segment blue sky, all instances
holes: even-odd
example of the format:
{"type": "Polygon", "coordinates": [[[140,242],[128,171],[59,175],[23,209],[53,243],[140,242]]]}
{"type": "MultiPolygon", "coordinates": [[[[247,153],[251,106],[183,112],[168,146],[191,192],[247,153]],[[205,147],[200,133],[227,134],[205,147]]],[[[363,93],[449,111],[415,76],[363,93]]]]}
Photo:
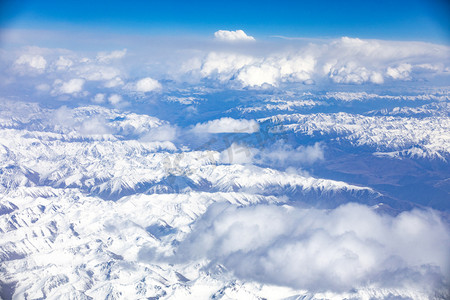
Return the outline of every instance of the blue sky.
{"type": "Polygon", "coordinates": [[[346,36],[365,38],[406,40],[417,40],[446,43],[450,40],[449,4],[443,0],[426,0],[392,1],[388,0],[368,1],[349,0],[345,1],[320,0],[316,1],[222,1],[135,1],[127,2],[114,0],[108,1],[48,1],[27,0],[23,1],[1,1],[1,25],[4,28],[37,29],[62,29],[100,31],[109,31],[125,33],[130,32],[136,33],[170,35],[193,34],[207,35],[219,29],[243,29],[251,34],[259,36],[281,35],[300,37],[319,37],[324,38],[346,36]]]}

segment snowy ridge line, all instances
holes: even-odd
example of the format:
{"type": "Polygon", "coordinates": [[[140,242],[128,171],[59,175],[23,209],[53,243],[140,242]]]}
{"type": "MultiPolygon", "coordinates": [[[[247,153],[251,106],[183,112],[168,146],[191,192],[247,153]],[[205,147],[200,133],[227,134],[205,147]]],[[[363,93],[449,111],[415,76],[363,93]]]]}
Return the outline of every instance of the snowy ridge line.
{"type": "Polygon", "coordinates": [[[370,116],[387,116],[414,117],[439,116],[446,117],[450,117],[450,102],[441,102],[439,103],[433,103],[424,105],[417,107],[396,107],[392,109],[388,109],[374,110],[365,113],[370,116]]]}
{"type": "MultiPolygon", "coordinates": [[[[226,111],[229,113],[237,109],[242,114],[259,112],[280,111],[293,111],[303,109],[310,109],[314,107],[336,105],[332,100],[347,102],[356,101],[375,101],[379,100],[406,101],[422,101],[431,102],[430,104],[426,104],[418,108],[399,107],[388,114],[395,115],[403,114],[408,115],[421,114],[438,115],[448,115],[448,107],[450,99],[450,92],[446,91],[441,93],[413,95],[409,96],[402,95],[398,96],[386,95],[370,94],[366,92],[328,92],[324,95],[307,92],[302,93],[269,98],[270,99],[261,99],[259,103],[255,103],[250,106],[239,106],[233,109],[226,111]]],[[[385,116],[388,111],[384,109],[378,113],[385,116]]],[[[367,114],[374,114],[378,111],[371,111],[367,114]]]]}
{"type": "MultiPolygon", "coordinates": [[[[276,98],[263,100],[263,105],[258,104],[253,106],[234,108],[242,114],[269,111],[294,111],[300,109],[317,107],[318,106],[326,106],[334,104],[328,100],[335,100],[347,102],[356,101],[378,100],[407,101],[422,101],[433,102],[430,104],[426,104],[419,108],[400,107],[390,113],[385,109],[378,113],[384,115],[388,114],[393,115],[398,115],[402,114],[407,115],[422,114],[437,115],[448,115],[448,103],[450,100],[450,96],[448,92],[444,95],[430,94],[411,96],[397,96],[385,95],[369,94],[365,92],[357,93],[340,92],[330,93],[330,92],[325,95],[314,95],[310,93],[306,93],[297,97],[300,99],[280,99],[276,98]]],[[[376,111],[372,111],[368,114],[375,114],[376,111]]],[[[292,96],[287,98],[293,98],[292,96]]]]}
{"type": "MultiPolygon", "coordinates": [[[[15,272],[14,278],[21,280],[16,287],[16,295],[23,295],[32,291],[45,297],[60,295],[79,297],[83,295],[99,296],[108,294],[117,295],[149,295],[173,293],[171,286],[181,284],[187,286],[176,292],[190,291],[198,276],[200,286],[211,280],[205,272],[198,272],[194,266],[173,266],[136,262],[136,252],[143,243],[156,246],[161,243],[153,234],[143,229],[152,224],[166,224],[182,234],[183,230],[189,230],[189,224],[206,210],[209,202],[224,201],[244,205],[261,201],[265,197],[239,193],[223,194],[195,193],[191,195],[140,195],[124,198],[118,202],[105,202],[99,199],[87,198],[81,194],[64,194],[58,197],[58,206],[42,206],[49,200],[28,198],[26,199],[16,198],[21,211],[17,213],[9,214],[9,220],[6,224],[2,222],[2,231],[8,233],[4,236],[15,244],[9,242],[1,246],[2,259],[7,258],[4,262],[10,270],[19,270],[23,268],[21,260],[34,267],[27,274],[15,272]],[[96,211],[105,211],[100,221],[107,226],[115,226],[123,220],[121,233],[103,229],[102,225],[96,225],[99,221],[96,211]],[[130,260],[135,271],[129,273],[120,267],[123,259],[130,260]],[[108,278],[122,281],[121,285],[104,282],[108,278]],[[46,260],[47,255],[58,257],[51,262],[46,260]],[[55,270],[67,275],[53,276],[55,270]],[[73,262],[71,267],[65,263],[69,258],[73,262]],[[120,210],[122,216],[117,221],[117,214],[120,210]],[[136,285],[142,278],[146,279],[142,284],[136,285]],[[98,238],[93,240],[89,237],[93,234],[98,238]],[[182,275],[187,272],[189,279],[182,275]],[[134,241],[139,241],[136,247],[134,241]],[[142,214],[143,209],[148,213],[142,214]]],[[[212,288],[217,289],[223,286],[223,280],[216,280],[212,288]]],[[[269,202],[277,201],[275,197],[268,197],[269,202]]]]}
{"type": "Polygon", "coordinates": [[[310,136],[321,136],[328,135],[337,140],[345,140],[350,142],[355,146],[373,146],[378,151],[407,149],[411,147],[417,147],[422,148],[427,157],[443,159],[450,153],[450,117],[445,116],[429,117],[420,119],[403,117],[387,116],[368,116],[358,115],[340,112],[329,114],[320,113],[307,115],[298,114],[284,115],[279,115],[257,120],[262,123],[269,122],[275,125],[274,130],[278,132],[291,131],[298,134],[302,134],[310,136]]]}
{"type": "MultiPolygon", "coordinates": [[[[225,116],[185,126],[191,136],[167,140],[143,139],[155,129],[172,125],[168,122],[148,116],[89,106],[75,109],[42,110],[34,105],[25,105],[24,114],[13,120],[14,113],[0,110],[0,119],[17,128],[0,128],[0,270],[0,295],[15,297],[94,299],[100,298],[127,299],[153,298],[198,299],[212,298],[225,299],[298,299],[373,299],[396,298],[429,299],[432,295],[445,299],[448,280],[448,250],[450,246],[450,229],[444,219],[447,212],[425,208],[421,203],[384,195],[377,188],[365,187],[363,179],[359,185],[309,175],[322,163],[333,163],[333,158],[326,157],[327,147],[343,141],[365,150],[370,147],[369,154],[398,158],[439,154],[444,160],[449,152],[442,152],[449,142],[449,116],[438,114],[423,119],[398,116],[369,116],[345,113],[332,113],[278,115],[258,120],[236,119],[225,116]],[[197,124],[209,125],[199,135],[191,130],[197,124]],[[189,138],[198,139],[199,147],[182,145],[189,138]],[[297,134],[313,138],[291,140],[297,134]],[[93,128],[103,131],[98,138],[93,128]],[[220,137],[223,144],[211,144],[220,137]],[[316,142],[317,136],[325,141],[316,142]]],[[[447,107],[445,102],[429,104],[432,111],[447,107]]]]}
{"type": "Polygon", "coordinates": [[[244,114],[246,113],[250,113],[264,111],[271,111],[278,110],[289,111],[293,111],[299,108],[308,108],[321,105],[326,105],[326,103],[322,101],[308,100],[265,100],[269,103],[259,106],[245,107],[237,107],[236,109],[244,114]]]}
{"type": "Polygon", "coordinates": [[[106,141],[118,141],[119,139],[116,135],[112,134],[93,134],[85,135],[75,131],[64,133],[52,132],[40,130],[17,129],[21,126],[4,126],[4,127],[0,125],[2,131],[2,135],[5,136],[11,135],[9,136],[22,136],[28,139],[38,141],[46,141],[51,142],[55,141],[66,142],[73,142],[106,141]]]}
{"type": "Polygon", "coordinates": [[[151,130],[161,126],[168,126],[169,122],[158,119],[158,118],[140,114],[121,112],[115,109],[110,109],[98,106],[92,105],[70,109],[65,107],[53,110],[41,108],[37,105],[18,102],[18,107],[26,107],[23,111],[18,112],[16,108],[12,108],[11,100],[3,103],[4,110],[0,111],[0,128],[8,129],[27,130],[32,134],[45,137],[45,135],[54,135],[53,138],[68,139],[124,139],[128,137],[135,139],[143,136],[151,130]]]}
{"type": "MultiPolygon", "coordinates": [[[[220,153],[213,151],[204,151],[173,153],[167,152],[151,152],[155,149],[135,141],[67,142],[58,141],[50,142],[39,141],[32,139],[24,139],[20,142],[16,139],[8,139],[7,143],[7,149],[13,149],[14,156],[9,158],[13,166],[17,164],[25,168],[13,168],[14,172],[2,174],[5,188],[15,188],[21,186],[28,186],[45,185],[57,188],[76,187],[90,193],[106,195],[119,195],[132,192],[180,192],[184,190],[201,189],[216,189],[228,191],[237,188],[262,188],[272,186],[298,186],[306,191],[313,190],[358,190],[362,188],[330,180],[314,179],[262,168],[236,165],[220,165],[220,153]],[[17,183],[7,183],[12,178],[16,178],[12,181],[17,183]],[[252,177],[253,183],[249,181],[252,177]],[[66,161],[71,163],[61,163],[66,161]],[[231,174],[226,176],[222,174],[231,174]]],[[[8,157],[8,152],[4,152],[4,158],[8,157]]]]}
{"type": "Polygon", "coordinates": [[[324,179],[320,179],[282,172],[267,168],[262,168],[255,166],[231,165],[220,165],[216,166],[201,167],[200,174],[205,174],[203,178],[209,178],[211,182],[214,186],[222,187],[228,190],[239,189],[263,189],[268,186],[286,186],[299,187],[307,191],[314,189],[323,191],[340,190],[350,190],[375,192],[370,188],[351,185],[344,182],[324,179]]]}
{"type": "Polygon", "coordinates": [[[396,96],[392,95],[381,95],[372,93],[362,92],[328,92],[322,96],[315,96],[319,99],[333,99],[342,101],[346,102],[353,101],[364,101],[372,99],[380,99],[400,101],[437,101],[439,102],[450,101],[450,91],[446,90],[446,91],[431,93],[427,94],[409,95],[400,95],[396,96]]]}
{"type": "Polygon", "coordinates": [[[149,254],[141,249],[156,247],[169,254],[173,252],[171,244],[190,233],[192,222],[204,213],[211,203],[224,202],[245,206],[261,203],[282,203],[286,200],[241,193],[198,193],[154,195],[135,195],[123,198],[116,202],[106,202],[94,197],[88,197],[74,190],[66,190],[56,197],[58,205],[48,205],[50,199],[28,197],[12,199],[20,207],[20,211],[10,213],[6,219],[2,216],[2,229],[6,229],[5,239],[16,243],[1,244],[1,255],[9,257],[4,263],[10,271],[5,276],[18,280],[15,295],[24,295],[31,292],[47,297],[81,297],[85,295],[93,297],[103,297],[110,294],[119,297],[154,296],[195,298],[210,295],[217,295],[235,297],[287,296],[306,297],[311,299],[338,298],[350,295],[354,297],[377,297],[381,299],[388,295],[409,296],[419,299],[426,298],[427,294],[419,290],[366,288],[349,293],[318,293],[285,288],[235,279],[225,268],[209,269],[206,261],[197,261],[175,264],[153,263],[145,257],[149,254]],[[33,267],[26,273],[16,272],[25,266],[33,267]],[[98,211],[103,212],[99,220],[98,211]]]}

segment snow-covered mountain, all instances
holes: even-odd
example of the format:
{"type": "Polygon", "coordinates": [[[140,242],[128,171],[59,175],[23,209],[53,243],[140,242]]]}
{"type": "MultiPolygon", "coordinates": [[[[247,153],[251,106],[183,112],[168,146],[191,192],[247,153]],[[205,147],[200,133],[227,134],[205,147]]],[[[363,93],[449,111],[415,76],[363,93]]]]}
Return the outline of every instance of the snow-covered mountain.
{"type": "Polygon", "coordinates": [[[449,157],[450,141],[449,129],[450,125],[450,119],[447,106],[440,107],[436,110],[442,109],[448,112],[444,115],[419,118],[409,117],[379,116],[368,116],[345,113],[323,114],[323,113],[304,115],[300,114],[278,115],[260,121],[268,121],[279,126],[272,129],[280,131],[291,131],[298,134],[310,136],[329,136],[338,141],[346,141],[355,147],[366,146],[373,147],[377,151],[418,149],[411,152],[412,156],[427,157],[445,160],[449,157]]]}
{"type": "Polygon", "coordinates": [[[213,37],[177,37],[127,34],[97,37],[88,33],[65,35],[66,31],[16,31],[2,28],[0,56],[0,299],[446,299],[450,299],[450,101],[450,47],[426,42],[373,40],[345,37],[330,39],[313,39],[251,36],[242,31],[218,30],[213,37]]]}
{"type": "MultiPolygon", "coordinates": [[[[415,108],[402,108],[362,113],[305,113],[305,107],[329,105],[323,96],[317,95],[318,100],[278,101],[252,107],[248,103],[224,110],[214,119],[190,122],[189,118],[177,124],[141,113],[96,106],[45,108],[35,103],[1,100],[0,120],[0,292],[4,299],[168,299],[377,299],[446,297],[447,272],[450,235],[447,218],[450,207],[442,201],[436,204],[441,211],[425,210],[429,205],[400,196],[366,179],[377,173],[361,167],[363,181],[348,177],[338,178],[343,169],[350,170],[348,163],[336,173],[331,172],[343,158],[337,151],[348,153],[362,163],[368,154],[383,163],[422,164],[433,176],[435,198],[439,199],[448,187],[448,163],[450,144],[450,125],[447,102],[434,102],[415,108]],[[256,112],[274,114],[257,120],[237,118],[256,112]],[[424,243],[413,251],[409,248],[419,239],[424,243]],[[340,250],[330,253],[328,244],[340,250]],[[355,149],[364,149],[360,158],[355,149]],[[280,111],[290,111],[290,114],[276,114],[280,111]],[[396,278],[395,283],[389,284],[389,278],[396,278]]],[[[393,186],[405,184],[403,180],[387,174],[393,186]]]]}

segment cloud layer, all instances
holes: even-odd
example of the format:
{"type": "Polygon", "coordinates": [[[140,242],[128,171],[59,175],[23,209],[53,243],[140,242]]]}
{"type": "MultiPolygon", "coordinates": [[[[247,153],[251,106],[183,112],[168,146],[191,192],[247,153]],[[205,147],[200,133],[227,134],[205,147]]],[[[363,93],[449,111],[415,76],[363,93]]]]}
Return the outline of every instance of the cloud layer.
{"type": "MultiPolygon", "coordinates": [[[[323,86],[346,85],[362,85],[381,86],[399,82],[410,85],[418,81],[430,83],[450,77],[450,50],[448,46],[417,42],[405,42],[374,40],[366,40],[346,37],[306,43],[291,41],[278,42],[274,40],[258,41],[241,30],[232,31],[220,30],[215,33],[215,40],[225,41],[231,43],[218,43],[211,39],[188,44],[178,40],[162,43],[160,51],[149,54],[135,46],[132,50],[122,50],[89,52],[75,51],[69,49],[30,47],[4,50],[0,62],[3,66],[2,75],[7,79],[0,83],[3,90],[15,90],[27,88],[36,94],[24,93],[25,95],[42,97],[49,96],[65,101],[82,97],[93,99],[95,94],[104,94],[107,99],[112,94],[117,94],[126,99],[143,97],[145,93],[171,91],[182,86],[197,86],[230,89],[251,89],[296,87],[300,85],[318,85],[323,86]],[[255,41],[251,43],[232,43],[237,41],[255,41]]],[[[98,99],[95,103],[112,104],[98,99]]]]}
{"type": "Polygon", "coordinates": [[[226,267],[239,277],[274,284],[315,291],[325,291],[344,292],[356,288],[367,286],[382,288],[408,288],[412,290],[431,292],[436,288],[443,288],[449,279],[450,263],[450,231],[433,211],[415,211],[405,212],[395,217],[377,214],[370,208],[362,205],[348,204],[333,210],[302,209],[286,206],[259,205],[255,207],[239,207],[223,204],[217,204],[212,206],[200,220],[195,224],[193,232],[181,243],[176,257],[181,260],[207,258],[226,267]]]}
{"type": "Polygon", "coordinates": [[[320,43],[312,43],[288,50],[280,50],[260,56],[236,51],[212,51],[204,56],[199,63],[186,65],[191,73],[201,77],[217,80],[223,83],[230,83],[242,87],[251,87],[278,86],[284,83],[295,83],[312,84],[325,81],[329,83],[340,84],[372,84],[379,85],[391,80],[408,81],[412,79],[429,79],[439,75],[449,75],[449,47],[418,42],[395,42],[376,40],[363,40],[355,38],[342,37],[344,38],[320,43]]]}

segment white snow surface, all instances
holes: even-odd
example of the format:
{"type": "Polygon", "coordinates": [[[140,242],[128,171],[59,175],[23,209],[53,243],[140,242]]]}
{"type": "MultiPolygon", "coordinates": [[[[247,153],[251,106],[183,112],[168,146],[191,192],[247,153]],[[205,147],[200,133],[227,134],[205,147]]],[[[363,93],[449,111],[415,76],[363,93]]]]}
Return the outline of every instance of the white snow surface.
{"type": "MultiPolygon", "coordinates": [[[[157,257],[176,257],[178,245],[191,236],[204,215],[213,204],[225,203],[234,207],[252,207],[258,204],[281,206],[288,210],[293,208],[281,191],[297,192],[322,196],[338,194],[359,195],[377,197],[378,193],[370,188],[333,180],[312,177],[304,173],[287,172],[253,165],[220,164],[220,151],[208,150],[190,151],[171,142],[144,142],[139,139],[152,129],[171,124],[157,118],[94,106],[76,108],[44,109],[35,104],[3,102],[0,114],[0,252],[1,292],[15,299],[158,299],[380,299],[394,297],[428,299],[430,291],[421,285],[414,287],[407,285],[388,287],[374,285],[358,286],[352,291],[315,291],[299,289],[286,282],[279,284],[238,277],[218,260],[207,258],[165,260],[157,257]]],[[[281,115],[266,119],[283,129],[307,134],[336,134],[357,145],[374,145],[379,148],[402,149],[421,143],[422,150],[437,155],[449,152],[449,121],[447,117],[415,119],[386,116],[363,116],[340,114],[281,115]]]]}
{"type": "Polygon", "coordinates": [[[421,118],[393,116],[368,116],[341,112],[332,114],[319,113],[306,115],[302,114],[290,114],[280,115],[258,120],[262,122],[268,121],[275,125],[274,131],[278,132],[291,131],[301,135],[314,136],[329,136],[338,141],[345,141],[354,146],[367,146],[372,147],[379,151],[387,151],[392,150],[409,152],[411,156],[438,158],[444,160],[450,155],[450,117],[446,114],[421,118]],[[415,152],[411,149],[420,149],[415,152]]]}

